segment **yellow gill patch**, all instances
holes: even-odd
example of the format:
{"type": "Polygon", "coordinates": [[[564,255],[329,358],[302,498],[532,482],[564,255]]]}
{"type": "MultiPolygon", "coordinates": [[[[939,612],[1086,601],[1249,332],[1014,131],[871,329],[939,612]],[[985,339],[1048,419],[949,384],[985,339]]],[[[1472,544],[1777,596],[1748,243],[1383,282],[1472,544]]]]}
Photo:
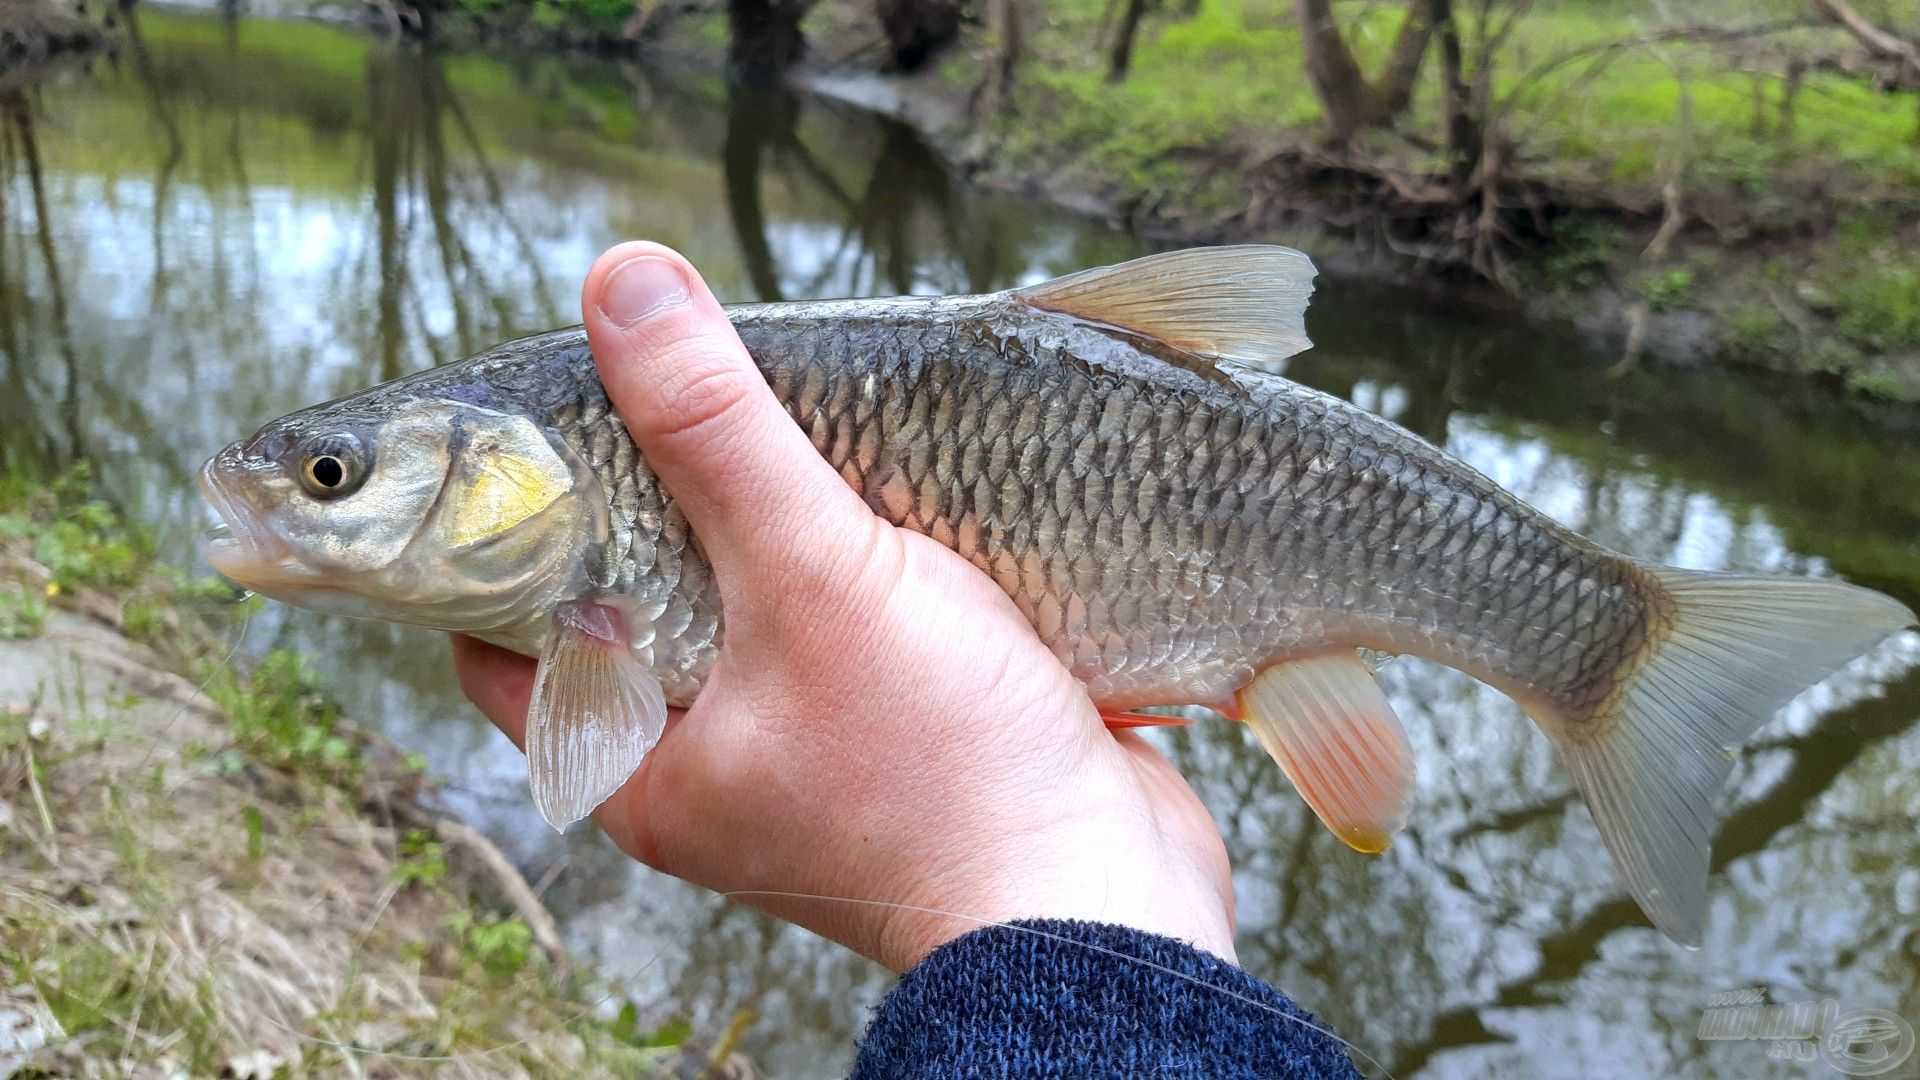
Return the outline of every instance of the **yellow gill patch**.
{"type": "Polygon", "coordinates": [[[463,486],[455,495],[443,528],[446,541],[452,547],[468,546],[501,534],[552,505],[573,488],[574,478],[564,463],[530,422],[517,417],[507,432],[475,432],[466,443],[456,481],[463,486]]]}

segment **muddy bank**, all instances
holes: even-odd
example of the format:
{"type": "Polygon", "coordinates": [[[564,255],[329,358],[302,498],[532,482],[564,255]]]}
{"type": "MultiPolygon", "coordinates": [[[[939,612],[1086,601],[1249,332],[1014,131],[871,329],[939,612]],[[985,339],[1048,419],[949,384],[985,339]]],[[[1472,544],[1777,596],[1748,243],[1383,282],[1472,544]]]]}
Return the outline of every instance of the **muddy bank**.
{"type": "Polygon", "coordinates": [[[209,611],[218,587],[189,585],[146,562],[139,542],[104,508],[9,481],[0,501],[0,1073],[230,1076],[437,1075],[449,1068],[495,1076],[749,1076],[751,1068],[722,1048],[718,1065],[677,1026],[641,1028],[638,1011],[573,963],[533,889],[487,839],[435,809],[431,782],[414,763],[340,718],[286,653],[236,667],[223,658],[209,611]]]}

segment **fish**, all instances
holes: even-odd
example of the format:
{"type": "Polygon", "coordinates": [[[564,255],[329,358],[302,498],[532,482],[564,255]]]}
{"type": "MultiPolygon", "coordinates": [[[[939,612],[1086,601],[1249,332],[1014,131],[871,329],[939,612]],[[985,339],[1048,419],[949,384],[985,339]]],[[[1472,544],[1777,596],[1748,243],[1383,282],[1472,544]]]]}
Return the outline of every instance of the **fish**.
{"type": "MultiPolygon", "coordinates": [[[[1407,653],[1461,670],[1510,696],[1547,736],[1586,802],[1629,894],[1669,938],[1697,946],[1704,930],[1713,803],[1744,740],[1792,698],[1916,620],[1902,602],[1840,580],[1696,571],[1635,560],[1581,537],[1435,445],[1377,415],[1284,378],[1284,361],[1310,346],[1304,321],[1316,271],[1305,254],[1270,245],[1175,250],[993,294],[734,305],[727,314],[788,415],[877,516],[945,544],[999,584],[1114,727],[1165,722],[1134,709],[1198,704],[1245,723],[1322,822],[1355,850],[1381,852],[1403,826],[1415,768],[1406,734],[1368,659],[1407,653]]],[[[579,326],[528,337],[276,419],[208,460],[198,483],[227,530],[204,547],[205,561],[238,584],[302,608],[467,633],[539,660],[526,735],[532,798],[556,829],[584,817],[630,776],[664,729],[668,706],[690,706],[714,664],[726,617],[701,543],[612,410],[579,326]]]]}

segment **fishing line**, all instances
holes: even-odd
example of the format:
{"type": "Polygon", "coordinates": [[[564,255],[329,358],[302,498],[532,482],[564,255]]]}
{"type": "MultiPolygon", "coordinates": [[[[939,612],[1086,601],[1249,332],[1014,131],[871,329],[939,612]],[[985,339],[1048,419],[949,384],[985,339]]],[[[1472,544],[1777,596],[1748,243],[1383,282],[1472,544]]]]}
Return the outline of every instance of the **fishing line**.
{"type": "MultiPolygon", "coordinates": [[[[450,1054],[426,1055],[386,1050],[382,1048],[342,1042],[304,1032],[263,1013],[260,1018],[298,1041],[326,1047],[342,1054],[423,1063],[456,1063],[472,1057],[487,1056],[533,1044],[537,1036],[531,1035],[516,1040],[450,1054]]],[[[616,997],[618,993],[610,992],[598,999],[584,1003],[588,1015],[616,997]]],[[[512,991],[517,984],[511,984],[503,988],[503,992],[512,991]]]]}
{"type": "Polygon", "coordinates": [[[222,669],[229,666],[243,644],[250,627],[254,611],[244,606],[257,594],[251,590],[243,590],[234,603],[236,607],[244,609],[243,618],[226,653],[216,663],[209,665],[207,672],[189,695],[179,703],[179,707],[151,742],[146,755],[142,760],[140,768],[144,769],[150,763],[155,752],[184,713],[203,697],[207,688],[222,669]]]}
{"type": "Polygon", "coordinates": [[[790,891],[748,889],[718,893],[725,900],[752,897],[825,901],[892,909],[946,917],[972,923],[982,928],[991,927],[1008,929],[1138,964],[1275,1015],[1289,1022],[1332,1039],[1360,1057],[1390,1080],[1395,1080],[1392,1073],[1370,1054],[1330,1030],[1251,997],[1144,958],[1038,929],[942,909],[899,902],[833,896],[790,891]]]}

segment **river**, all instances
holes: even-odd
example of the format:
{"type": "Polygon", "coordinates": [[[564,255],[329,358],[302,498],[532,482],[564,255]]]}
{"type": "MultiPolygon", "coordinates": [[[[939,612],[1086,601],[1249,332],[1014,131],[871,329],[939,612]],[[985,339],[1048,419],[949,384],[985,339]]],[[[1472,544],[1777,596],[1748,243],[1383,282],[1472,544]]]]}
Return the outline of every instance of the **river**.
{"type": "MultiPolygon", "coordinates": [[[[155,527],[169,556],[187,567],[207,521],[188,481],[201,458],[281,412],[577,318],[578,283],[597,251],[625,237],[655,238],[688,252],[725,300],[989,290],[1146,252],[1152,245],[1046,207],[967,189],[907,127],[787,91],[733,91],[712,74],[579,59],[397,48],[333,27],[141,8],[120,51],[0,99],[0,435],[13,450],[57,461],[88,458],[109,493],[155,527]]],[[[1920,1019],[1920,637],[1904,635],[1795,702],[1742,752],[1721,814],[1705,948],[1687,952],[1654,933],[1621,891],[1591,821],[1541,737],[1507,699],[1455,672],[1405,658],[1382,670],[1420,763],[1409,829],[1382,858],[1355,855],[1322,829],[1243,729],[1218,723],[1157,735],[1217,816],[1235,860],[1241,961],[1301,1000],[1399,1077],[1808,1076],[1832,1072],[1768,1058],[1769,1044],[1696,1038],[1710,996],[1760,985],[1780,1001],[1819,999],[1920,1019]]],[[[1324,279],[1309,320],[1317,345],[1288,372],[1431,437],[1560,520],[1625,553],[1685,566],[1842,575],[1920,606],[1920,434],[1812,385],[1714,369],[1652,370],[1618,362],[1572,328],[1459,309],[1411,290],[1324,279]]],[[[253,620],[245,647],[298,646],[353,715],[428,759],[451,807],[495,837],[545,891],[570,943],[662,1020],[679,1013],[710,1036],[750,1011],[745,1050],[775,1077],[841,1071],[886,974],[842,950],[625,861],[595,833],[555,837],[530,809],[520,756],[457,695],[438,636],[272,609],[253,620]]]]}

